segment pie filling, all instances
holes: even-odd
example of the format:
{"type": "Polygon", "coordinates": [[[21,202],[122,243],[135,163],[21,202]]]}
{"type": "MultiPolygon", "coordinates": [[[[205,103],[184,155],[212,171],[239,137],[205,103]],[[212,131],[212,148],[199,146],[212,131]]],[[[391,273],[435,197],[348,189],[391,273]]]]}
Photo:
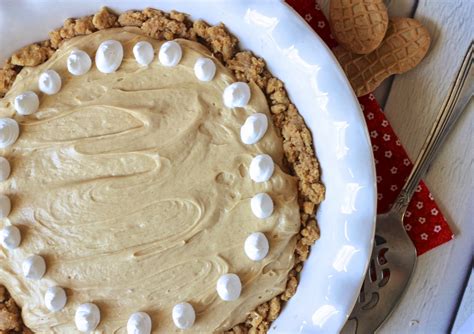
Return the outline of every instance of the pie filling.
{"type": "Polygon", "coordinates": [[[255,83],[249,83],[250,100],[241,106],[243,90],[224,91],[239,80],[200,43],[182,39],[174,40],[183,52],[178,64],[166,64],[159,55],[164,42],[144,36],[140,29],[128,27],[100,31],[64,42],[48,61],[36,67],[24,68],[0,104],[0,117],[16,119],[20,129],[18,139],[2,154],[11,164],[11,175],[0,184],[0,193],[8,195],[11,202],[11,213],[0,222],[0,228],[15,225],[21,233],[21,243],[13,250],[0,248],[0,279],[20,306],[25,324],[35,332],[70,332],[76,330],[75,317],[81,304],[92,303],[101,311],[99,329],[106,333],[124,332],[131,314],[144,311],[150,316],[155,332],[169,333],[177,330],[173,309],[179,303],[188,302],[196,312],[192,332],[223,331],[245,321],[250,312],[284,291],[295,260],[294,255],[300,224],[300,207],[298,203],[298,180],[284,169],[283,141],[273,123],[265,95],[255,83]],[[117,69],[109,73],[100,72],[94,57],[103,41],[117,41],[123,46],[123,59],[117,69]],[[37,92],[40,108],[29,116],[15,112],[15,98],[27,91],[37,92]],[[45,293],[53,286],[63,287],[68,300],[61,310],[53,312],[45,306],[45,293]],[[92,67],[84,74],[78,66],[76,76],[68,70],[68,57],[80,49],[92,58],[92,67]],[[24,275],[24,260],[36,254],[46,261],[45,275],[35,279],[24,275]],[[38,92],[38,84],[41,74],[51,69],[59,74],[62,87],[55,93],[54,75],[42,80],[52,94],[38,92]],[[150,56],[145,46],[138,58],[133,52],[135,44],[143,41],[150,43],[154,50],[152,62],[144,66],[150,56]],[[235,299],[234,275],[227,277],[225,288],[219,288],[218,281],[224,274],[236,274],[241,283],[241,290],[235,299]],[[209,80],[209,60],[216,65],[215,75],[209,80]],[[268,243],[267,254],[259,245],[266,239],[268,243]],[[196,71],[196,62],[201,63],[203,71],[196,71]]]}

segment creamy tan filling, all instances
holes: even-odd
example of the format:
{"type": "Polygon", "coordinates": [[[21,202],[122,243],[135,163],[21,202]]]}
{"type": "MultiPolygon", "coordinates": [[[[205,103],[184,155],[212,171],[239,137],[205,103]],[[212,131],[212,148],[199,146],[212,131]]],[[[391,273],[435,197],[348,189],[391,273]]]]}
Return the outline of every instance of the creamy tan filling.
{"type": "Polygon", "coordinates": [[[137,41],[146,40],[153,44],[156,54],[162,42],[142,36],[137,28],[99,31],[67,41],[44,65],[22,70],[13,87],[0,103],[0,117],[15,117],[21,126],[20,139],[11,147],[0,151],[11,162],[12,174],[8,180],[0,184],[0,191],[12,198],[12,211],[7,220],[20,228],[23,238],[20,248],[13,251],[0,248],[0,283],[5,284],[22,308],[26,325],[36,332],[70,333],[75,331],[74,314],[79,303],[94,302],[100,307],[102,319],[97,331],[107,333],[125,333],[128,318],[132,312],[145,311],[152,317],[154,333],[177,332],[171,317],[172,306],[186,300],[194,306],[197,314],[196,322],[189,332],[206,332],[221,331],[245,320],[246,314],[284,290],[288,272],[292,266],[295,237],[299,227],[296,180],[281,169],[283,154],[282,143],[273,126],[265,97],[256,85],[251,84],[252,98],[246,108],[227,109],[222,103],[222,92],[227,85],[235,81],[230,72],[216,60],[217,74],[212,82],[201,82],[194,75],[193,64],[200,55],[211,57],[203,45],[180,39],[184,56],[177,68],[162,67],[156,58],[149,67],[138,66],[131,50],[137,41]],[[72,48],[80,48],[93,57],[100,42],[108,39],[117,39],[124,45],[124,60],[118,71],[112,74],[99,73],[95,66],[85,75],[76,78],[67,72],[66,60],[72,48]],[[31,116],[15,115],[12,102],[15,96],[26,90],[38,91],[37,82],[40,72],[52,68],[60,74],[63,84],[59,93],[51,96],[40,94],[40,110],[31,116]],[[253,112],[265,113],[269,118],[269,129],[261,141],[254,145],[244,145],[240,139],[240,127],[253,112]],[[258,153],[270,154],[277,165],[270,181],[257,184],[250,179],[248,169],[251,159],[258,153]],[[253,262],[246,257],[243,246],[247,235],[258,230],[264,232],[270,243],[270,253],[262,262],[253,262]],[[227,272],[239,274],[243,285],[242,295],[234,302],[221,301],[216,292],[216,282],[219,276],[227,272]],[[47,260],[46,276],[39,281],[26,280],[21,273],[21,261],[31,254],[40,254],[47,260]],[[275,204],[274,214],[266,220],[257,219],[249,208],[252,195],[264,191],[270,194],[275,204]],[[52,284],[66,288],[68,301],[64,311],[51,313],[43,305],[44,292],[52,284]]]}

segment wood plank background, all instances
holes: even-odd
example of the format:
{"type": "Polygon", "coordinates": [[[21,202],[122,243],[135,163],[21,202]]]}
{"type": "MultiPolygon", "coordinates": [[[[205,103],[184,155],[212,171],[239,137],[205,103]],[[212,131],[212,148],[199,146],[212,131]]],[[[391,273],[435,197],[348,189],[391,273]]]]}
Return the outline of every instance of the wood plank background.
{"type": "MultiPolygon", "coordinates": [[[[474,153],[473,143],[474,105],[472,101],[445,143],[439,155],[433,163],[425,179],[454,232],[456,236],[454,240],[419,257],[417,266],[413,279],[403,300],[392,316],[378,333],[448,333],[453,323],[468,275],[472,267],[474,233],[473,224],[474,219],[473,198],[474,153]]],[[[432,42],[429,54],[422,64],[410,72],[388,80],[376,92],[377,98],[382,105],[394,129],[411,158],[415,159],[421,148],[453,80],[469,44],[474,39],[474,0],[390,0],[389,5],[390,16],[413,16],[421,21],[430,31],[432,42]]],[[[329,0],[319,0],[323,9],[327,13],[329,0]]],[[[467,303],[473,313],[473,303],[467,303]]]]}

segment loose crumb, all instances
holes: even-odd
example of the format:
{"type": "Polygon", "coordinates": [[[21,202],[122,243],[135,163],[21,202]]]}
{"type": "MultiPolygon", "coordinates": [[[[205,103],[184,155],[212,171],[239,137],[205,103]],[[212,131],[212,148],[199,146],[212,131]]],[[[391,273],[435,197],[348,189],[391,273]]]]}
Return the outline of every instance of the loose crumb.
{"type": "Polygon", "coordinates": [[[13,83],[17,75],[18,71],[16,69],[15,71],[15,66],[11,64],[6,64],[3,69],[0,69],[0,96],[4,95],[9,90],[13,83]]]}
{"type": "Polygon", "coordinates": [[[230,34],[222,23],[216,26],[211,26],[202,20],[194,21],[193,28],[199,38],[203,40],[206,44],[216,56],[225,62],[232,58],[235,53],[237,47],[238,41],[234,36],[230,34]]]}
{"type": "Polygon", "coordinates": [[[20,310],[13,299],[11,297],[5,287],[0,286],[0,333],[11,334],[30,334],[32,333],[29,329],[25,327],[22,321],[20,314],[20,310]]]}
{"type": "Polygon", "coordinates": [[[106,29],[118,26],[118,21],[117,23],[118,16],[113,13],[109,11],[106,7],[102,7],[99,12],[94,15],[92,21],[94,27],[100,30],[106,29]]]}
{"type": "Polygon", "coordinates": [[[141,27],[143,23],[147,20],[147,17],[143,12],[139,11],[128,11],[119,15],[118,20],[119,24],[122,26],[132,26],[141,27]]]}
{"type": "Polygon", "coordinates": [[[25,47],[21,49],[12,55],[11,60],[11,64],[19,66],[36,66],[45,62],[52,54],[55,51],[48,46],[47,46],[36,43],[25,47]]]}

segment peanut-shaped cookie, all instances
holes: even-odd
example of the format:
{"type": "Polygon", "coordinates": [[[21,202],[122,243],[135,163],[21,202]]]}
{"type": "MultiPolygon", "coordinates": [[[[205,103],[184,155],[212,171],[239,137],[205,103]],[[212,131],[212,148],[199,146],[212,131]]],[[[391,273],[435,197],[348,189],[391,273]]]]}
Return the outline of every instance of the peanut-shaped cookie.
{"type": "Polygon", "coordinates": [[[339,46],[333,49],[335,55],[349,79],[350,82],[357,96],[362,96],[372,91],[379,86],[382,81],[393,74],[401,74],[415,67],[424,57],[429,49],[430,41],[430,37],[428,32],[424,26],[417,20],[408,18],[391,18],[389,24],[386,36],[381,45],[375,50],[369,54],[365,55],[358,55],[350,52],[339,46]]]}
{"type": "Polygon", "coordinates": [[[371,52],[377,48],[383,40],[387,30],[389,20],[386,6],[382,0],[331,0],[329,8],[329,19],[332,32],[336,40],[346,49],[351,52],[358,54],[366,54],[371,52]]]}

